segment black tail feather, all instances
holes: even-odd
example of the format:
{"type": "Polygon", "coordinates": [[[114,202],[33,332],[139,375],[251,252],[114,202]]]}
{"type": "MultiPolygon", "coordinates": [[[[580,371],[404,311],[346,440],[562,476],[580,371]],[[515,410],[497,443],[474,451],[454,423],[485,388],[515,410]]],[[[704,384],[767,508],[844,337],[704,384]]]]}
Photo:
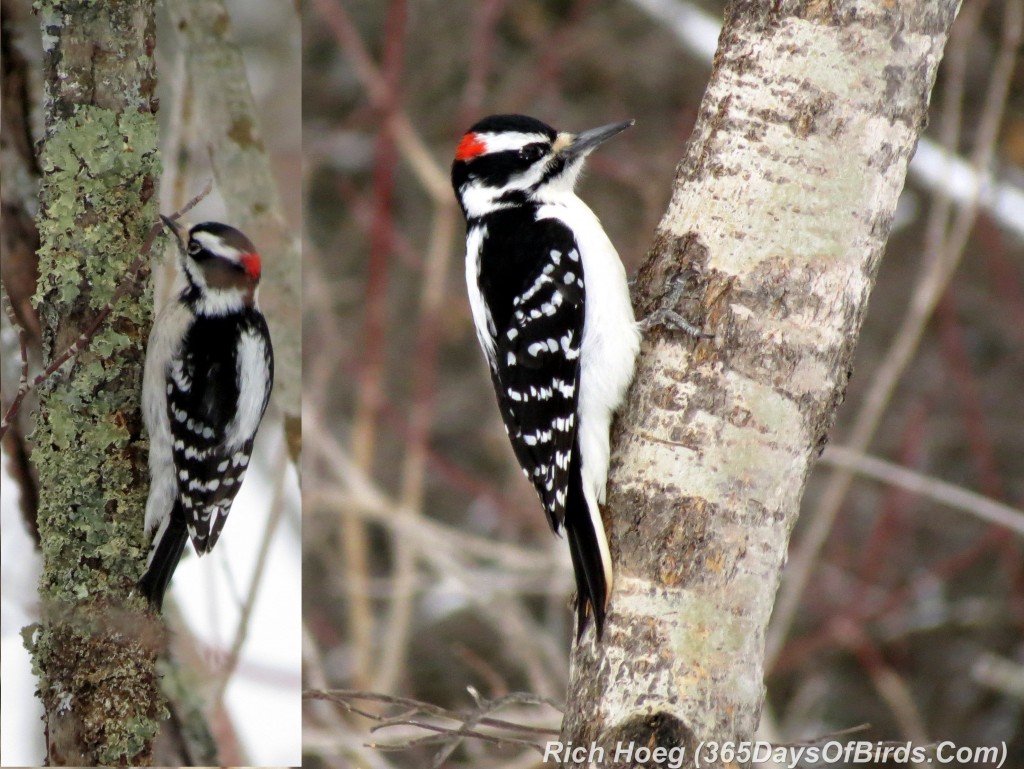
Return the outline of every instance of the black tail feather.
{"type": "Polygon", "coordinates": [[[569,472],[570,480],[566,504],[565,526],[577,587],[577,620],[576,641],[580,638],[585,628],[589,609],[593,611],[597,639],[601,639],[606,610],[607,586],[598,540],[583,492],[579,446],[577,442],[574,446],[569,472]]]}
{"type": "Polygon", "coordinates": [[[167,588],[182,555],[188,536],[184,513],[180,506],[180,501],[176,501],[167,529],[157,546],[148,570],[139,583],[141,590],[147,597],[152,607],[158,612],[162,611],[162,602],[167,588]]]}

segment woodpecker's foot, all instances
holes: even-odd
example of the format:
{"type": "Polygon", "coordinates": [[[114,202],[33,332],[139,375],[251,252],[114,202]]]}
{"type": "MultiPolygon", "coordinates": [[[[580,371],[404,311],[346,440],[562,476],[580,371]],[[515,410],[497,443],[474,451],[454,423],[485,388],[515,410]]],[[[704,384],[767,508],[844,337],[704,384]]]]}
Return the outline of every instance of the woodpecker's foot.
{"type": "Polygon", "coordinates": [[[640,330],[645,331],[658,326],[682,331],[698,339],[713,339],[714,335],[692,324],[672,309],[663,308],[655,311],[639,322],[640,330]]]}
{"type": "Polygon", "coordinates": [[[674,310],[687,288],[687,280],[682,276],[677,276],[672,279],[661,308],[653,311],[638,323],[643,332],[657,326],[673,329],[684,332],[698,339],[713,339],[715,334],[707,332],[691,323],[674,310]]]}

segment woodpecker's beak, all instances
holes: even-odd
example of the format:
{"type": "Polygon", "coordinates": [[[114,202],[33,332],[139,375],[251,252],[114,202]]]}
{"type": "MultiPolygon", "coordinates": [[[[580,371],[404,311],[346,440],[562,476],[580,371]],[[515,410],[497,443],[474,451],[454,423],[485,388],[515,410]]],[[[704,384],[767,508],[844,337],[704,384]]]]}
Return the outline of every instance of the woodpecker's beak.
{"type": "Polygon", "coordinates": [[[634,125],[636,121],[632,119],[627,121],[603,126],[585,131],[575,135],[562,133],[556,138],[555,149],[563,155],[570,158],[577,157],[585,157],[599,145],[615,135],[634,125]]]}
{"type": "Polygon", "coordinates": [[[161,214],[160,217],[164,224],[174,235],[178,243],[180,248],[184,250],[187,246],[188,240],[188,229],[183,225],[161,214]]]}

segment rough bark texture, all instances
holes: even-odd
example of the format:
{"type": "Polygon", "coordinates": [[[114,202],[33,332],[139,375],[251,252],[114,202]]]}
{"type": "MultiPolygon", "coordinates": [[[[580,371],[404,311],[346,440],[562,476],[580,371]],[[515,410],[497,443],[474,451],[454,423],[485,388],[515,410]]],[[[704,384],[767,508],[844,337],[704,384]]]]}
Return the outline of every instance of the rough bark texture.
{"type": "MultiPolygon", "coordinates": [[[[33,459],[40,477],[39,527],[44,564],[40,584],[41,624],[24,632],[39,678],[39,694],[45,706],[48,762],[57,765],[121,765],[149,763],[151,742],[164,709],[155,662],[158,639],[147,635],[143,599],[130,597],[144,562],[142,519],[147,487],[146,460],[139,406],[145,338],[151,322],[152,299],[139,289],[123,297],[86,350],[40,393],[33,459]]],[[[37,2],[43,37],[45,77],[45,133],[39,152],[43,176],[38,220],[40,277],[35,300],[41,323],[44,358],[48,361],[72,344],[126,278],[145,286],[145,277],[127,275],[157,214],[153,194],[158,168],[154,52],[153,0],[106,2],[37,2]]]]}
{"type": "MultiPolygon", "coordinates": [[[[618,423],[607,514],[617,574],[603,643],[595,645],[589,631],[575,650],[562,741],[605,748],[603,767],[643,765],[615,754],[616,746],[685,746],[691,766],[700,742],[751,740],[758,724],[763,697],[763,639],[809,469],[823,447],[848,382],[854,347],[910,157],[923,124],[937,67],[958,3],[953,0],[918,0],[886,4],[851,2],[786,2],[770,4],[744,0],[730,4],[699,119],[675,182],[673,196],[637,285],[638,316],[665,303],[670,278],[684,281],[687,291],[676,309],[715,338],[699,341],[663,329],[649,332],[627,407],[618,423]]],[[[729,764],[705,750],[701,766],[729,764]]]]}

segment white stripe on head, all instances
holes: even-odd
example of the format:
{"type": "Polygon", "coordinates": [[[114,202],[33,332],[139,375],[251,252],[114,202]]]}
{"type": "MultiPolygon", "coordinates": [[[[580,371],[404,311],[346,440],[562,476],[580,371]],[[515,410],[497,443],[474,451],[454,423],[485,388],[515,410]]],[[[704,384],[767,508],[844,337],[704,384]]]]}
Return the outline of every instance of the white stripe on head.
{"type": "Polygon", "coordinates": [[[240,258],[243,252],[233,246],[226,243],[222,237],[209,232],[195,232],[190,236],[205,249],[217,256],[222,257],[234,263],[240,263],[240,258]]]}
{"type": "Polygon", "coordinates": [[[508,132],[493,133],[489,132],[475,133],[476,138],[485,145],[485,154],[514,150],[517,150],[529,144],[538,143],[550,143],[550,137],[542,133],[508,132]]]}
{"type": "Polygon", "coordinates": [[[511,206],[513,203],[502,203],[497,199],[512,191],[524,191],[532,189],[540,183],[548,169],[549,162],[532,163],[524,172],[513,174],[502,187],[489,186],[485,182],[474,179],[464,184],[460,190],[460,197],[469,219],[480,217],[499,209],[511,206]]]}

